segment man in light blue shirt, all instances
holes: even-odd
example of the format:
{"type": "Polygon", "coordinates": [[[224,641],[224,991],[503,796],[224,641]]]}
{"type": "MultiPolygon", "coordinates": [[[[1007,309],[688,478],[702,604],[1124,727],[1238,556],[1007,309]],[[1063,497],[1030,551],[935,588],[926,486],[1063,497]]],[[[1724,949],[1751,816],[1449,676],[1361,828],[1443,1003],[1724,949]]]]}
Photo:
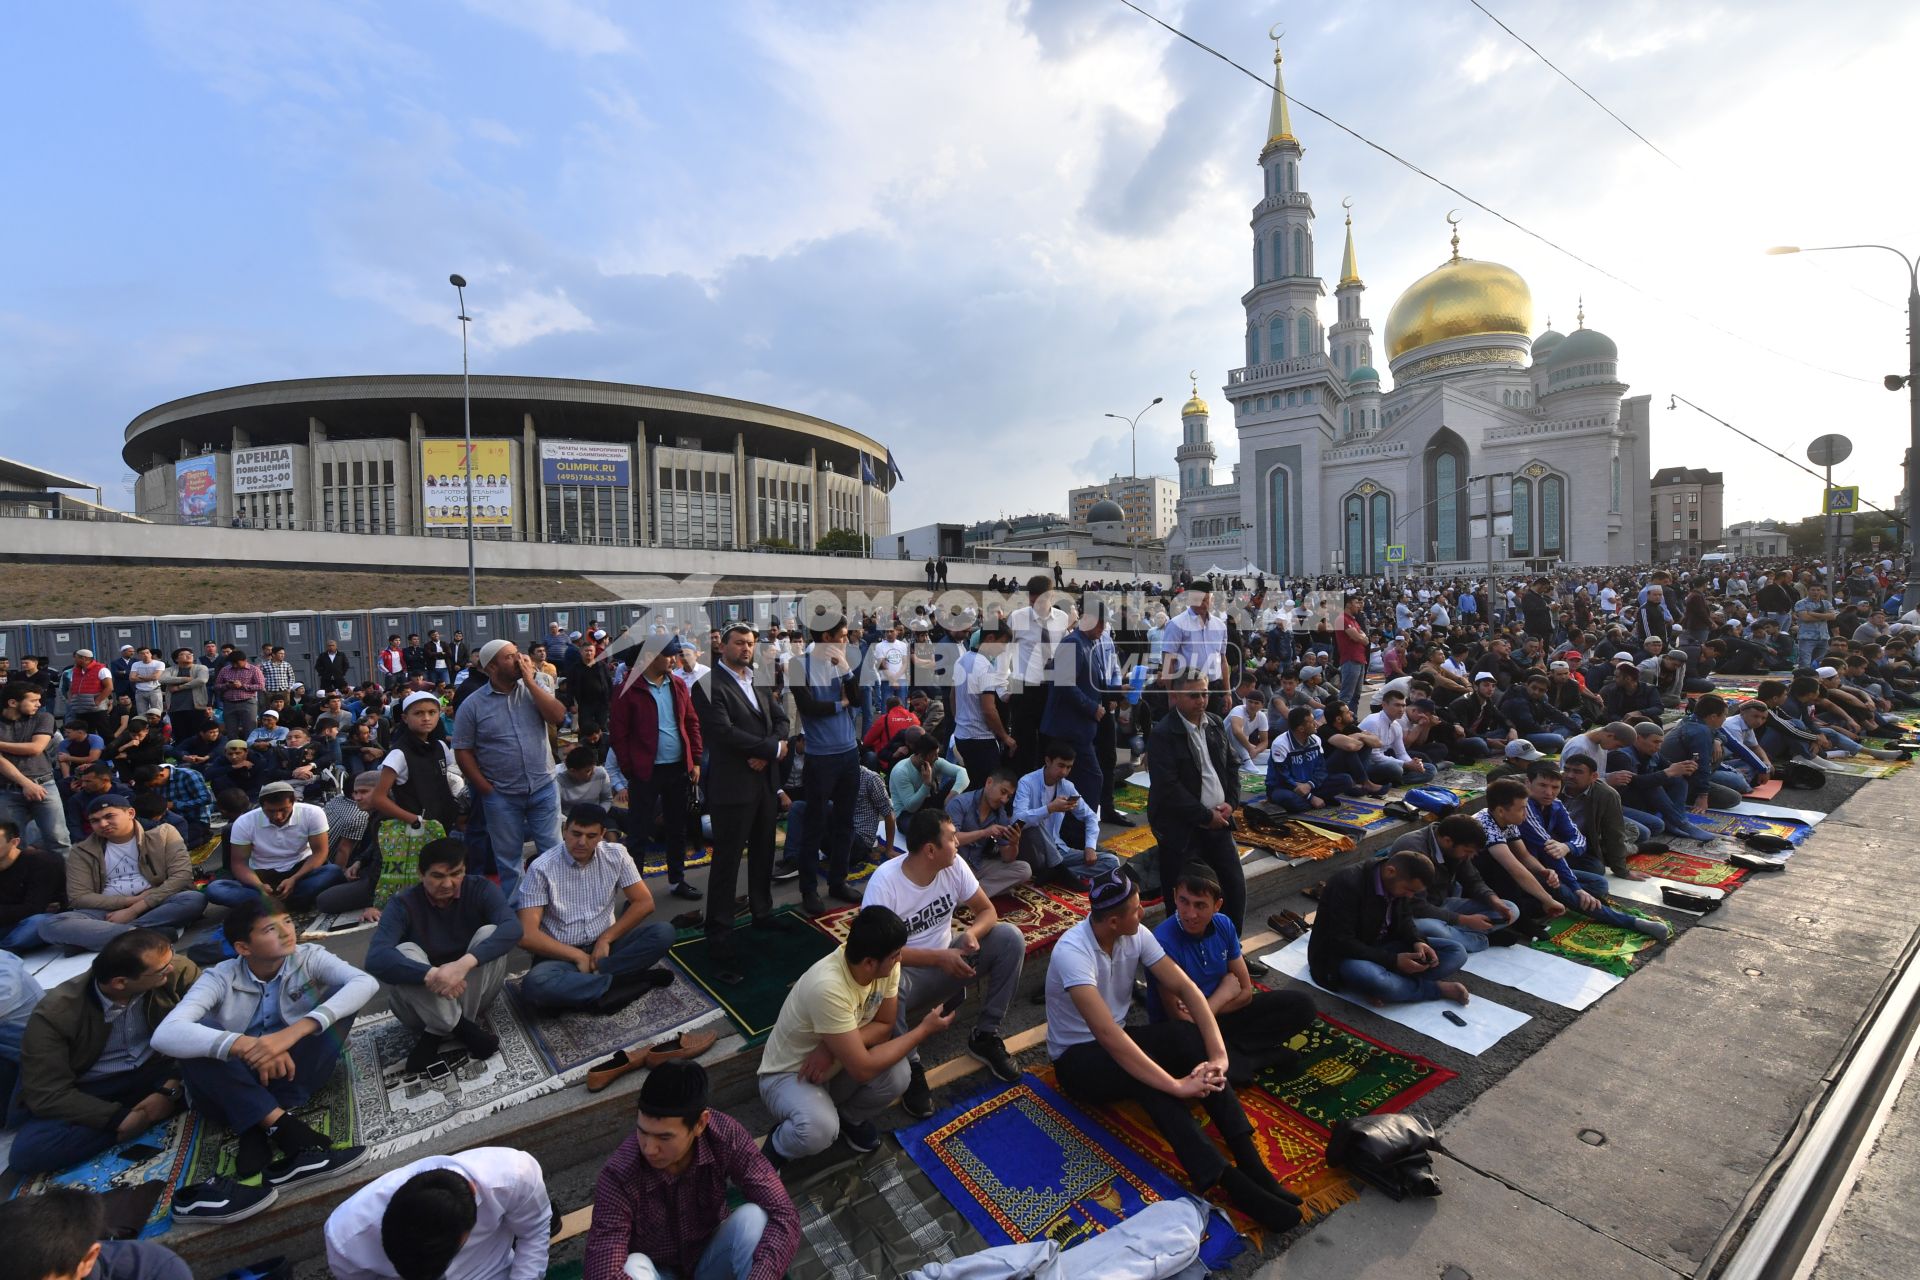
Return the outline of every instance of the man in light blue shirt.
{"type": "Polygon", "coordinates": [[[1097,848],[1099,825],[1097,816],[1069,779],[1077,750],[1069,743],[1055,741],[1046,746],[1042,768],[1025,775],[1017,786],[1013,804],[1013,817],[1022,827],[1021,858],[1034,868],[1036,879],[1047,880],[1078,890],[1094,877],[1120,868],[1117,856],[1097,848]],[[1083,824],[1085,848],[1076,855],[1064,850],[1059,839],[1065,814],[1073,813],[1083,824]]]}
{"type": "Polygon", "coordinates": [[[810,914],[818,914],[816,854],[824,848],[826,895],[840,902],[859,903],[861,895],[848,886],[849,856],[854,833],[853,820],[860,778],[859,732],[856,709],[862,701],[858,672],[847,652],[848,628],[844,622],[815,632],[809,649],[787,665],[788,685],[802,722],[806,748],[806,767],[802,777],[803,831],[790,831],[789,855],[797,866],[803,906],[810,914]]]}

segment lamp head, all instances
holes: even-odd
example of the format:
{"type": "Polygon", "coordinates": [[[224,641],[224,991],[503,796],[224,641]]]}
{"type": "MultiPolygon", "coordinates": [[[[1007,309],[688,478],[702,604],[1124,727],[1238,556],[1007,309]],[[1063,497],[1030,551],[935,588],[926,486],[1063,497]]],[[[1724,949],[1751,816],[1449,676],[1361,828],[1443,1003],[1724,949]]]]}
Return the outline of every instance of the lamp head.
{"type": "Polygon", "coordinates": [[[465,289],[467,282],[464,277],[456,273],[449,276],[449,283],[458,289],[465,289]]]}
{"type": "Polygon", "coordinates": [[[1884,377],[1883,384],[1889,391],[1898,391],[1904,388],[1910,380],[1908,376],[1889,374],[1884,377]]]}
{"type": "Polygon", "coordinates": [[[1798,246],[1773,246],[1765,250],[1766,254],[1772,256],[1795,254],[1801,251],[1798,246]]]}
{"type": "Polygon", "coordinates": [[[1163,397],[1157,396],[1150,402],[1150,406],[1163,402],[1163,397]]]}

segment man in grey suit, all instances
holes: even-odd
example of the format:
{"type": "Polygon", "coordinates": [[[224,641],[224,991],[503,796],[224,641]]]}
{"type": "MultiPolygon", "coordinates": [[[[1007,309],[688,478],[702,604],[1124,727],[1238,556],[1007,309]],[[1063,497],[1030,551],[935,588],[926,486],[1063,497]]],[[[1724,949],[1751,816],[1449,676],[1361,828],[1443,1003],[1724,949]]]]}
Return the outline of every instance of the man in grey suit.
{"type": "Polygon", "coordinates": [[[722,631],[718,663],[695,688],[695,700],[708,759],[702,777],[707,812],[713,823],[713,852],[708,884],[705,930],[710,956],[721,982],[742,982],[740,951],[732,932],[738,872],[743,850],[747,859],[749,905],[756,928],[777,928],[799,923],[773,916],[772,883],[779,769],[788,749],[789,720],[770,680],[756,685],[754,663],[757,636],[749,623],[733,622],[722,631]]]}

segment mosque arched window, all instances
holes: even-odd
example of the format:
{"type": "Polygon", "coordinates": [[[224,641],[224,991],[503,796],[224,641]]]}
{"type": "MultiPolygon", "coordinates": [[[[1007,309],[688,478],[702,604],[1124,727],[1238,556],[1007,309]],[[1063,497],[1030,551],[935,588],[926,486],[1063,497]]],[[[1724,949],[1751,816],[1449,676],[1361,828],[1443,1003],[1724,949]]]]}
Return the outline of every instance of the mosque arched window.
{"type": "Polygon", "coordinates": [[[1442,562],[1464,559],[1469,548],[1468,517],[1469,504],[1461,488],[1467,475],[1467,452],[1463,441],[1451,430],[1444,428],[1436,434],[1426,450],[1424,472],[1429,501],[1426,531],[1433,558],[1442,562]]]}
{"type": "Polygon", "coordinates": [[[1260,364],[1259,332],[1257,326],[1249,325],[1246,334],[1246,364],[1250,367],[1260,364]]]}
{"type": "Polygon", "coordinates": [[[1533,483],[1525,478],[1517,478],[1512,481],[1510,503],[1512,530],[1509,543],[1509,553],[1518,556],[1532,555],[1533,483]]]}
{"type": "Polygon", "coordinates": [[[1295,163],[1290,160],[1286,162],[1286,188],[1288,192],[1298,191],[1297,180],[1297,171],[1295,163]]]}
{"type": "Polygon", "coordinates": [[[1264,261],[1264,248],[1262,242],[1256,237],[1254,244],[1254,284],[1258,285],[1265,282],[1266,276],[1264,261]]]}
{"type": "Polygon", "coordinates": [[[1270,319],[1268,326],[1268,360],[1274,362],[1286,359],[1286,326],[1284,317],[1276,315],[1270,319]]]}
{"type": "Polygon", "coordinates": [[[1286,396],[1286,403],[1288,407],[1294,407],[1297,402],[1295,392],[1288,392],[1286,396]]]}
{"type": "Polygon", "coordinates": [[[1539,497],[1540,554],[1557,556],[1562,553],[1564,539],[1565,480],[1557,475],[1549,475],[1540,480],[1539,497]]]}
{"type": "Polygon", "coordinates": [[[1314,323],[1310,314],[1303,314],[1298,317],[1297,328],[1296,354],[1303,357],[1317,351],[1315,339],[1314,323]]]}
{"type": "Polygon", "coordinates": [[[1284,468],[1276,467],[1269,473],[1268,489],[1269,523],[1268,550],[1268,565],[1277,574],[1284,576],[1290,571],[1290,556],[1291,550],[1290,527],[1291,486],[1289,473],[1284,468]]]}
{"type": "Polygon", "coordinates": [[[1270,234],[1270,255],[1272,271],[1271,279],[1279,279],[1286,275],[1283,252],[1283,235],[1278,229],[1270,234]]]}
{"type": "Polygon", "coordinates": [[[1295,227],[1293,233],[1293,255],[1290,267],[1292,275],[1304,277],[1311,274],[1311,265],[1308,252],[1306,233],[1303,228],[1295,227]]]}
{"type": "Polygon", "coordinates": [[[1351,495],[1344,501],[1344,568],[1347,573],[1360,573],[1365,571],[1364,561],[1365,541],[1365,502],[1359,495],[1351,495]]]}
{"type": "Polygon", "coordinates": [[[1369,503],[1370,537],[1369,543],[1370,551],[1369,574],[1383,573],[1386,562],[1386,549],[1391,539],[1391,496],[1384,491],[1372,495],[1369,503]]]}

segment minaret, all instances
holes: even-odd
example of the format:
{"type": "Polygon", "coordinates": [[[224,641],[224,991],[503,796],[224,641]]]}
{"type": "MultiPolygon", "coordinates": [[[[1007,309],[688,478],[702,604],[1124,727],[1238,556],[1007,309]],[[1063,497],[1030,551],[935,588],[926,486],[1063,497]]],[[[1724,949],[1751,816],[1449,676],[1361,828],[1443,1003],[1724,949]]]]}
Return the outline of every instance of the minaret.
{"type": "Polygon", "coordinates": [[[1275,36],[1275,76],[1267,139],[1258,158],[1264,174],[1264,197],[1252,212],[1254,286],[1242,297],[1247,316],[1246,363],[1250,368],[1325,353],[1326,336],[1318,317],[1318,300],[1325,294],[1321,280],[1314,274],[1313,215],[1311,200],[1301,186],[1302,147],[1292,133],[1279,42],[1275,36]]]}
{"type": "Polygon", "coordinates": [[[1183,440],[1175,453],[1179,473],[1180,493],[1182,497],[1213,485],[1212,468],[1218,456],[1209,439],[1209,407],[1197,392],[1197,372],[1190,372],[1194,392],[1181,411],[1183,440]]]}
{"type": "MultiPolygon", "coordinates": [[[[1335,370],[1342,378],[1349,378],[1356,369],[1371,366],[1371,326],[1362,313],[1362,296],[1366,288],[1358,274],[1350,211],[1346,216],[1345,243],[1340,274],[1336,288],[1337,318],[1329,331],[1335,370]]],[[[1351,209],[1351,198],[1343,201],[1343,207],[1351,209]]]]}

